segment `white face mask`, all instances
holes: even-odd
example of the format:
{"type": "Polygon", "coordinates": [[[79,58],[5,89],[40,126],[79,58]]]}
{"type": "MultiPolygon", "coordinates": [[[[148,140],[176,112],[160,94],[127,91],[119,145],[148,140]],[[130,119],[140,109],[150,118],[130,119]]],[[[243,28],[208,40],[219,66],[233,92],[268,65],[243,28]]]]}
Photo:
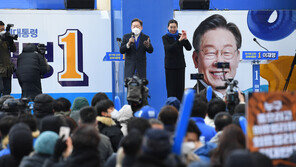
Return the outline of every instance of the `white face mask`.
{"type": "Polygon", "coordinates": [[[139,35],[141,31],[139,28],[133,28],[132,31],[135,35],[139,35]]]}
{"type": "Polygon", "coordinates": [[[5,34],[7,32],[5,31],[1,31],[0,34],[1,35],[5,34]]]}
{"type": "Polygon", "coordinates": [[[194,142],[183,142],[182,147],[182,154],[186,154],[190,152],[194,151],[196,146],[194,142]]]}
{"type": "Polygon", "coordinates": [[[111,113],[111,118],[116,119],[117,121],[119,114],[119,113],[115,108],[111,113]]]}

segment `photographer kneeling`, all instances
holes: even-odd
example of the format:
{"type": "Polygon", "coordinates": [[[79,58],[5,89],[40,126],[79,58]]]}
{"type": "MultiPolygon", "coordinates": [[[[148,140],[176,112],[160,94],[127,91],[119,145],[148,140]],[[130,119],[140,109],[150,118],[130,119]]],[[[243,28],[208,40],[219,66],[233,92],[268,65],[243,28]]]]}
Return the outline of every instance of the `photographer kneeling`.
{"type": "Polygon", "coordinates": [[[25,46],[24,46],[22,54],[20,54],[17,60],[17,68],[16,72],[18,79],[20,85],[22,90],[22,97],[26,97],[32,99],[30,100],[34,100],[34,99],[37,95],[42,93],[41,82],[41,76],[47,73],[50,69],[49,64],[48,66],[47,61],[44,56],[45,55],[42,55],[37,52],[38,50],[36,45],[31,43],[30,43],[25,46]]]}

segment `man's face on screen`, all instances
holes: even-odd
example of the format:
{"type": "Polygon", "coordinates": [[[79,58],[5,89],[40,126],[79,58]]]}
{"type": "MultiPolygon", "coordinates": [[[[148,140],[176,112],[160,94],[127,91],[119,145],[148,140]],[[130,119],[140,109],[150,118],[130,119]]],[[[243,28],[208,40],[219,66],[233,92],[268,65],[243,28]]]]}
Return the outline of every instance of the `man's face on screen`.
{"type": "Polygon", "coordinates": [[[221,68],[217,68],[216,65],[217,62],[228,62],[230,67],[229,69],[224,69],[225,78],[233,78],[235,77],[240,57],[239,51],[237,48],[235,38],[233,34],[228,30],[221,28],[211,30],[207,31],[201,38],[200,46],[200,50],[193,53],[193,60],[196,68],[198,68],[198,72],[204,74],[204,81],[214,89],[218,86],[224,86],[225,82],[223,79],[223,73],[221,68]]]}

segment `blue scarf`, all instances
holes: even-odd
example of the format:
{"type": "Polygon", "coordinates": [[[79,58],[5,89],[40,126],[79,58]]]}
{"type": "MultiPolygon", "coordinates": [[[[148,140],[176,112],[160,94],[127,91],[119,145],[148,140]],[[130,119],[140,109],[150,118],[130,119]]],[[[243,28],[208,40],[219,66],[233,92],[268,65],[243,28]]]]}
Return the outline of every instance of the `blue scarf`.
{"type": "Polygon", "coordinates": [[[168,31],[167,35],[170,37],[173,37],[176,41],[178,36],[179,36],[178,29],[175,34],[173,34],[168,31]]]}

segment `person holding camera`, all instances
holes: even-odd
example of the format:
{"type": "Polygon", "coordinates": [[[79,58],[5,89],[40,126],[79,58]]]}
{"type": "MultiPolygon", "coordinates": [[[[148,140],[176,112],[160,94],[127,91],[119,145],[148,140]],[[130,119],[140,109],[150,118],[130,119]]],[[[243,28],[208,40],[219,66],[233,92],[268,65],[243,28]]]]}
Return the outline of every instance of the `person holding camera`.
{"type": "Polygon", "coordinates": [[[164,47],[165,51],[165,71],[166,79],[167,97],[177,97],[181,102],[184,91],[185,85],[185,69],[186,65],[184,57],[183,47],[185,47],[185,49],[189,51],[193,48],[187,38],[187,33],[183,29],[181,35],[178,31],[178,22],[175,20],[170,20],[168,23],[168,33],[162,37],[164,47]]]}
{"type": "Polygon", "coordinates": [[[30,43],[26,45],[25,45],[23,49],[23,51],[19,56],[17,60],[17,68],[16,72],[20,86],[22,90],[22,97],[26,97],[32,99],[30,100],[34,100],[34,99],[37,95],[42,93],[41,83],[41,79],[42,75],[46,74],[50,69],[50,68],[45,57],[37,52],[37,47],[34,43],[30,43]]]}
{"type": "Polygon", "coordinates": [[[15,46],[13,37],[10,35],[9,31],[6,30],[6,32],[4,31],[5,29],[5,25],[1,20],[0,23],[0,97],[3,95],[9,95],[11,92],[11,78],[14,71],[14,65],[11,61],[11,52],[15,52],[16,50],[16,46],[15,46]]]}
{"type": "Polygon", "coordinates": [[[131,24],[131,28],[132,32],[124,35],[123,40],[121,44],[120,51],[121,54],[125,54],[125,63],[124,74],[124,78],[128,78],[131,77],[136,74],[139,78],[144,79],[146,78],[146,52],[151,53],[153,52],[153,49],[149,36],[148,36],[141,32],[143,28],[143,22],[137,18],[132,20],[131,24]]]}

